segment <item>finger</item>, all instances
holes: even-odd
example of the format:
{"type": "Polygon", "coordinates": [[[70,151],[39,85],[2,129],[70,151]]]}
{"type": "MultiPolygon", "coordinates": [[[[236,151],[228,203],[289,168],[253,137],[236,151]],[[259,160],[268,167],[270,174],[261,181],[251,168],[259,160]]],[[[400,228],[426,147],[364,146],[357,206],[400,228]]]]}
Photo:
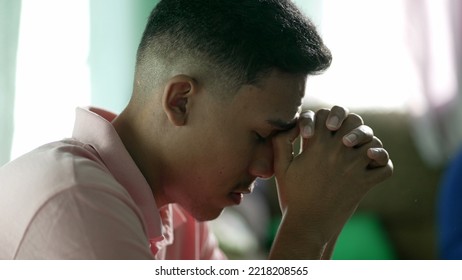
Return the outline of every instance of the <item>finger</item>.
{"type": "Polygon", "coordinates": [[[316,134],[317,137],[325,137],[326,131],[327,131],[330,138],[331,132],[325,128],[326,119],[329,114],[330,110],[326,109],[320,109],[315,113],[306,111],[307,114],[304,117],[303,124],[300,124],[300,128],[302,139],[300,147],[299,153],[302,153],[306,148],[309,142],[315,137],[315,131],[319,131],[316,134]],[[303,129],[312,130],[310,135],[307,133],[303,134],[303,129]],[[310,128],[305,128],[308,126],[310,128]]]}
{"type": "MultiPolygon", "coordinates": [[[[369,126],[365,125],[360,125],[360,126],[352,130],[343,137],[342,140],[343,144],[348,147],[354,147],[363,145],[363,144],[371,142],[374,138],[373,131],[369,126]]],[[[380,143],[380,141],[377,137],[377,142],[378,140],[380,143]]]]}
{"type": "Polygon", "coordinates": [[[323,126],[325,126],[328,117],[330,113],[330,110],[326,109],[319,109],[315,114],[314,121],[315,125],[315,129],[323,129],[323,126]]]}
{"type": "Polygon", "coordinates": [[[369,173],[367,185],[372,186],[392,176],[392,175],[394,171],[394,166],[392,161],[393,160],[389,159],[385,166],[369,169],[367,172],[369,173]]]}
{"type": "Polygon", "coordinates": [[[387,165],[390,159],[388,152],[383,148],[369,148],[367,151],[367,155],[371,160],[371,161],[367,167],[373,169],[371,168],[383,167],[387,165]]]}
{"type": "Polygon", "coordinates": [[[339,135],[345,135],[352,130],[362,125],[364,125],[364,122],[362,118],[358,115],[354,113],[350,113],[343,122],[341,127],[337,131],[339,135]]]}
{"type": "Polygon", "coordinates": [[[301,132],[302,138],[306,139],[310,138],[314,135],[315,129],[315,115],[313,111],[305,111],[300,114],[299,123],[300,130],[301,132]]]}
{"type": "Polygon", "coordinates": [[[294,140],[298,137],[299,133],[298,127],[296,127],[284,133],[281,133],[273,137],[274,166],[275,175],[284,174],[290,164],[294,158],[293,145],[294,140]]]}
{"type": "Polygon", "coordinates": [[[329,130],[334,131],[338,130],[342,125],[343,121],[347,118],[349,112],[346,108],[338,106],[334,106],[330,111],[326,121],[326,125],[329,130]]]}

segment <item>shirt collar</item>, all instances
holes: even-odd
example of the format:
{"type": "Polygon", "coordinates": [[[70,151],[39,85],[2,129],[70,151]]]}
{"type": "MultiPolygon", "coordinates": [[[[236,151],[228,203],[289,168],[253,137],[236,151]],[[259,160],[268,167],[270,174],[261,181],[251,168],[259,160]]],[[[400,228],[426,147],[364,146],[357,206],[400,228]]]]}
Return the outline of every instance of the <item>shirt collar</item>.
{"type": "Polygon", "coordinates": [[[163,236],[162,227],[162,221],[150,187],[146,180],[126,149],[122,141],[111,123],[115,119],[116,115],[110,112],[100,109],[92,107],[85,108],[76,108],[76,119],[73,134],[73,138],[90,145],[95,149],[110,172],[115,178],[127,191],[136,204],[141,210],[149,240],[158,239],[163,236]]]}
{"type": "Polygon", "coordinates": [[[184,213],[177,204],[169,204],[160,208],[159,211],[163,226],[162,229],[162,234],[166,241],[167,245],[172,244],[174,239],[174,230],[183,224],[186,223],[187,219],[184,213]]]}

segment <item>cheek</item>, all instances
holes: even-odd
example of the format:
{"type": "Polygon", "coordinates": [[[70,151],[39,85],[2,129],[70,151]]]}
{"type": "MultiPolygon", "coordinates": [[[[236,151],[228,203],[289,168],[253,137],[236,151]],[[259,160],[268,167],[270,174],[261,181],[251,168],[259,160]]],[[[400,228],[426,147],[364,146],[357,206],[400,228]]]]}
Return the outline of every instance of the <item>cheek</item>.
{"type": "Polygon", "coordinates": [[[196,160],[192,160],[191,165],[196,169],[200,169],[207,174],[217,174],[226,177],[244,172],[250,163],[255,143],[250,132],[243,129],[242,121],[236,120],[227,120],[226,125],[221,122],[214,122],[213,125],[204,126],[196,135],[194,143],[191,143],[191,152],[196,160]]]}
{"type": "Polygon", "coordinates": [[[206,166],[203,166],[214,174],[222,177],[231,179],[237,176],[242,177],[242,174],[245,173],[250,163],[251,156],[252,154],[250,145],[236,137],[231,137],[229,138],[215,141],[204,148],[204,152],[203,156],[207,158],[206,166]]]}

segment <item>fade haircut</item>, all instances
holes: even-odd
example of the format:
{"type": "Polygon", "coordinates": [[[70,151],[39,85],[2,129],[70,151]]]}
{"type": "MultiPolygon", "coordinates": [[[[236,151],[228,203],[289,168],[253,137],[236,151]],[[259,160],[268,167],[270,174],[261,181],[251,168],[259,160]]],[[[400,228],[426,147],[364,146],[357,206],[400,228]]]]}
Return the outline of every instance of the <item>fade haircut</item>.
{"type": "Polygon", "coordinates": [[[329,49],[325,46],[314,25],[290,0],[161,0],[151,13],[137,53],[137,75],[145,83],[155,83],[179,71],[187,70],[196,78],[223,90],[235,90],[245,84],[256,84],[272,70],[278,70],[286,73],[311,75],[319,73],[328,68],[332,59],[329,49]]]}

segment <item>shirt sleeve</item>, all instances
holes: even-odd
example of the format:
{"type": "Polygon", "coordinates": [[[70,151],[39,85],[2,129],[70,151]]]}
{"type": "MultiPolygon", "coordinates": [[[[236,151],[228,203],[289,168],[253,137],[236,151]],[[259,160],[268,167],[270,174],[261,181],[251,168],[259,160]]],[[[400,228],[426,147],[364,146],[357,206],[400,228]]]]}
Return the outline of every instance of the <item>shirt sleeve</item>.
{"type": "Polygon", "coordinates": [[[86,187],[72,187],[50,198],[38,211],[30,223],[16,254],[16,259],[152,259],[147,239],[139,215],[133,205],[127,200],[117,194],[96,188],[86,187]]]}

